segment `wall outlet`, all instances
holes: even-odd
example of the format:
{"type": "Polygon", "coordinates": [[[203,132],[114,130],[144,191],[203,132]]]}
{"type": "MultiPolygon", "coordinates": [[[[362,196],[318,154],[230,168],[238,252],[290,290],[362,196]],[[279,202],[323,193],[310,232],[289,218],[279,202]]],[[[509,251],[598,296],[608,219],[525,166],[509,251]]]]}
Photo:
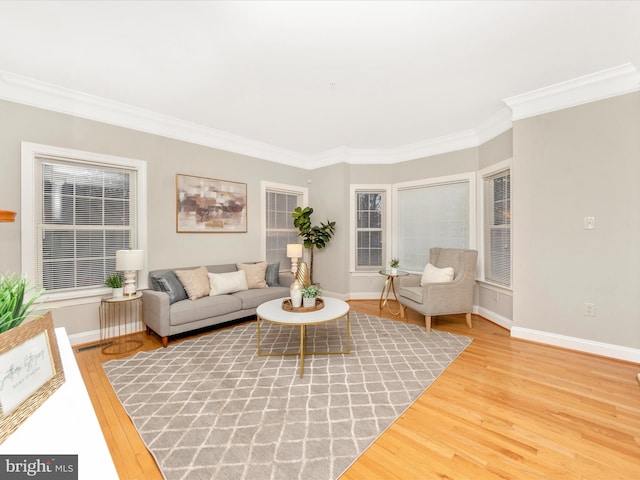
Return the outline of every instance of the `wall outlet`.
{"type": "Polygon", "coordinates": [[[584,229],[591,230],[595,229],[595,217],[591,216],[587,216],[589,217],[584,217],[584,229]]]}
{"type": "Polygon", "coordinates": [[[584,314],[585,316],[594,317],[596,316],[595,308],[595,304],[586,302],[584,305],[584,314]]]}

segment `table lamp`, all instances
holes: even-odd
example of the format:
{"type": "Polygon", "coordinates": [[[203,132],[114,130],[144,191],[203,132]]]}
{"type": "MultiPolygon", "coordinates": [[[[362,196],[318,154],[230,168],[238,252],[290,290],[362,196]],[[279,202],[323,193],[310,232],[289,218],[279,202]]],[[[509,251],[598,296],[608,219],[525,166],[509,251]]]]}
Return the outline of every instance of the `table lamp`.
{"type": "Polygon", "coordinates": [[[120,250],[116,251],[116,271],[124,271],[124,290],[123,292],[125,296],[131,296],[136,294],[136,271],[143,269],[144,263],[144,254],[143,250],[120,250]]]}
{"type": "Polygon", "coordinates": [[[302,244],[287,244],[287,257],[291,259],[291,272],[295,274],[297,270],[298,266],[298,259],[302,257],[302,244]]]}

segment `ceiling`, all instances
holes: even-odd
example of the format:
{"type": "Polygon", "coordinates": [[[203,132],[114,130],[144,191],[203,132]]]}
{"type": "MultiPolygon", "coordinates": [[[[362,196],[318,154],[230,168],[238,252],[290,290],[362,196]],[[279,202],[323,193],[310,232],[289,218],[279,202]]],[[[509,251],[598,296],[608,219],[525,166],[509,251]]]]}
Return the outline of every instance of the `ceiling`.
{"type": "Polygon", "coordinates": [[[445,2],[361,1],[281,1],[178,1],[20,2],[0,1],[0,71],[109,100],[191,125],[219,139],[273,150],[273,158],[315,159],[334,151],[385,152],[472,130],[506,109],[504,99],[628,63],[640,68],[640,2],[600,1],[445,2]]]}

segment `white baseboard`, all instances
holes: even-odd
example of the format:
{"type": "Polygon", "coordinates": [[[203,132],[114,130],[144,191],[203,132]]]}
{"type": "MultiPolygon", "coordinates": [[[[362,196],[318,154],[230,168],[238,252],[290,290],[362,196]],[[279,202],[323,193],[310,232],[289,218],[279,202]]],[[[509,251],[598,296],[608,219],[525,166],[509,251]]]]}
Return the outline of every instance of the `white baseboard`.
{"type": "Polygon", "coordinates": [[[636,363],[640,363],[640,349],[636,349],[627,347],[562,335],[541,331],[515,326],[511,327],[511,336],[517,338],[588,353],[617,359],[636,363]]]}
{"type": "Polygon", "coordinates": [[[483,307],[474,306],[474,313],[475,313],[492,322],[508,330],[511,330],[513,325],[513,321],[494,312],[483,307]]]}
{"type": "Polygon", "coordinates": [[[101,339],[99,330],[93,330],[91,331],[83,332],[76,334],[68,335],[71,345],[74,346],[89,343],[97,342],[101,339]]]}
{"type": "MultiPolygon", "coordinates": [[[[100,330],[94,330],[90,331],[74,334],[68,335],[70,342],[72,346],[98,342],[101,340],[101,334],[100,330]]],[[[133,331],[133,327],[129,326],[130,330],[125,330],[129,333],[143,332],[145,329],[133,331]]],[[[136,327],[139,328],[139,325],[136,327]]]]}

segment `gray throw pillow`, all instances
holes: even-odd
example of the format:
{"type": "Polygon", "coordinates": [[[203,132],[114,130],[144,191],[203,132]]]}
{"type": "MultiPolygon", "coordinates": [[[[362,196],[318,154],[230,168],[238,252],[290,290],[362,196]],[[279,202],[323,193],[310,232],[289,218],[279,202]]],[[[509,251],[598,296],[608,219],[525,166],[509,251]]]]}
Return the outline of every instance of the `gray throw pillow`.
{"type": "Polygon", "coordinates": [[[267,267],[265,277],[266,282],[269,287],[279,286],[279,272],[280,262],[269,264],[267,267]]]}
{"type": "Polygon", "coordinates": [[[170,271],[160,275],[151,274],[151,279],[154,290],[164,292],[169,295],[169,303],[171,304],[188,298],[187,294],[182,284],[173,271],[170,271]]]}

